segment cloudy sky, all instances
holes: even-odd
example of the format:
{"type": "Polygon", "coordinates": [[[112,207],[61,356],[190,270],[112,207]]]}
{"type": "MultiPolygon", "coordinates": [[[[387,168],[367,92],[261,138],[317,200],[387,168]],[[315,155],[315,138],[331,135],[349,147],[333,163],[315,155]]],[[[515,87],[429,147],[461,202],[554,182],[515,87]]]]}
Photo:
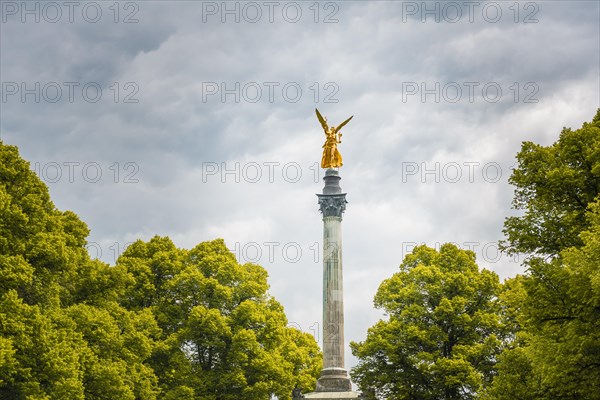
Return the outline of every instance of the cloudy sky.
{"type": "MultiPolygon", "coordinates": [[[[592,118],[600,104],[600,18],[598,1],[469,2],[319,1],[220,2],[178,1],[15,2],[2,0],[0,33],[2,94],[0,130],[3,143],[15,145],[47,184],[57,208],[75,211],[90,226],[89,252],[111,264],[129,241],[167,235],[180,247],[190,248],[203,241],[222,237],[242,262],[258,262],[270,272],[271,293],[282,303],[292,324],[320,337],[322,262],[321,258],[322,224],[315,194],[323,187],[319,163],[325,136],[313,112],[316,106],[334,125],[352,114],[355,118],[343,129],[341,184],[349,202],[343,222],[346,328],[346,340],[360,341],[382,313],[372,308],[372,299],[381,281],[395,273],[405,254],[418,242],[434,246],[451,241],[476,252],[479,266],[496,271],[503,278],[523,271],[518,260],[497,254],[497,241],[502,238],[502,220],[511,213],[512,190],[507,181],[522,140],[551,145],[564,126],[576,128],[592,118]]],[[[347,349],[347,367],[357,364],[347,349]]]]}

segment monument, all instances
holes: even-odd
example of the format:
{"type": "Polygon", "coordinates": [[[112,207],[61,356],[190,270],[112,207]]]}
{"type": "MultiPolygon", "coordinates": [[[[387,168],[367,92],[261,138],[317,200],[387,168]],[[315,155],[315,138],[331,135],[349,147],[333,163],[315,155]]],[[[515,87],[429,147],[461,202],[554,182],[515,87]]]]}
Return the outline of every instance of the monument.
{"type": "Polygon", "coordinates": [[[323,219],[323,318],[322,324],[323,344],[323,368],[314,392],[301,395],[297,391],[294,398],[319,399],[357,399],[361,396],[352,390],[352,384],[347,370],[344,365],[344,323],[342,257],[342,240],[341,229],[342,215],[346,207],[346,193],[342,193],[339,183],[340,179],[339,169],[342,165],[342,158],[337,146],[341,141],[341,128],[347,124],[353,117],[347,119],[337,127],[328,125],[325,118],[316,110],[317,116],[325,132],[326,138],[320,167],[326,169],[324,179],[325,185],[321,194],[317,194],[319,204],[323,219]]]}

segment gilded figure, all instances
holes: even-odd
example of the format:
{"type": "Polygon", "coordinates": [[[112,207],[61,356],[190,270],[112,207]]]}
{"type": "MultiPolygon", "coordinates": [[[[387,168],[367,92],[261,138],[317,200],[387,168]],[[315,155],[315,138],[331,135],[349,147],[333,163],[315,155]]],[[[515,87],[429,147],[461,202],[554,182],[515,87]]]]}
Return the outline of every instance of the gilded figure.
{"type": "Polygon", "coordinates": [[[327,119],[322,116],[320,112],[316,109],[317,117],[323,128],[326,136],[326,140],[323,146],[323,153],[321,163],[321,168],[338,168],[342,166],[342,157],[337,147],[338,144],[341,143],[341,128],[347,124],[353,117],[352,115],[338,126],[328,126],[327,119]]]}

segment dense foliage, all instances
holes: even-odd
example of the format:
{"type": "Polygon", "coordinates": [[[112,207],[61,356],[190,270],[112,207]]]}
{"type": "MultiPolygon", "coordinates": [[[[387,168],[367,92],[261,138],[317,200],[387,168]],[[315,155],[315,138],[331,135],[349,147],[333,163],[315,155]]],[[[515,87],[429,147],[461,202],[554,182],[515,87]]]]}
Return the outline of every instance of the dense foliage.
{"type": "Polygon", "coordinates": [[[89,257],[85,247],[89,230],[74,213],[58,211],[50,200],[47,188],[19,156],[16,148],[0,143],[0,399],[72,400],[83,399],[137,400],[168,399],[245,400],[268,399],[273,395],[288,400],[295,385],[311,390],[321,366],[320,352],[312,336],[289,327],[282,306],[268,294],[267,273],[261,266],[251,264],[240,265],[221,239],[203,243],[190,250],[179,249],[167,238],[156,237],[147,242],[137,241],[126,250],[113,267],[89,257]]]}
{"type": "Polygon", "coordinates": [[[371,398],[404,399],[461,399],[478,398],[488,400],[599,400],[600,395],[600,109],[592,121],[575,130],[564,128],[556,142],[548,147],[525,141],[517,156],[518,164],[509,181],[516,187],[513,207],[523,214],[506,218],[502,247],[509,253],[526,253],[525,274],[506,280],[501,286],[484,270],[480,273],[468,254],[446,244],[439,252],[421,246],[405,259],[398,273],[382,283],[375,298],[375,305],[385,310],[389,318],[371,327],[365,342],[352,344],[353,353],[361,360],[353,372],[355,379],[371,398]]]}
{"type": "Polygon", "coordinates": [[[524,215],[506,218],[504,231],[508,238],[503,244],[505,249],[511,252],[531,253],[543,256],[549,255],[556,256],[565,248],[583,245],[580,233],[589,227],[589,221],[585,216],[589,204],[595,201],[600,193],[600,110],[591,123],[584,123],[580,129],[574,131],[569,128],[563,128],[558,140],[551,146],[544,146],[530,142],[524,142],[517,156],[518,165],[509,180],[516,187],[513,207],[518,210],[524,210],[524,215]]]}
{"type": "Polygon", "coordinates": [[[269,399],[272,393],[282,399],[289,398],[295,385],[308,389],[313,388],[321,366],[320,353],[313,337],[288,326],[282,306],[267,294],[267,273],[262,267],[252,264],[239,265],[222,240],[202,243],[189,251],[177,249],[168,238],[155,237],[147,243],[139,241],[129,246],[117,262],[116,268],[130,278],[122,297],[122,303],[131,310],[152,312],[162,333],[160,345],[155,348],[150,364],[160,378],[163,399],[213,399],[218,400],[269,399]]]}
{"type": "Polygon", "coordinates": [[[390,319],[380,321],[369,330],[366,342],[350,344],[353,352],[361,361],[353,370],[353,377],[362,389],[385,399],[472,399],[485,382],[490,380],[495,355],[499,353],[502,332],[497,301],[500,285],[496,274],[487,270],[479,270],[473,252],[462,250],[451,244],[444,244],[439,251],[424,246],[416,247],[412,254],[407,255],[398,272],[382,283],[375,297],[375,306],[384,309],[390,319]]]}
{"type": "Polygon", "coordinates": [[[566,399],[600,399],[600,118],[600,109],[590,124],[585,122],[579,130],[564,129],[556,143],[546,147],[525,143],[518,156],[519,165],[510,180],[517,186],[515,206],[526,209],[524,217],[506,218],[507,249],[532,253],[526,262],[527,272],[512,288],[507,298],[517,311],[513,319],[519,329],[510,347],[502,354],[498,367],[498,375],[486,396],[487,399],[520,399],[543,400],[566,399]]]}

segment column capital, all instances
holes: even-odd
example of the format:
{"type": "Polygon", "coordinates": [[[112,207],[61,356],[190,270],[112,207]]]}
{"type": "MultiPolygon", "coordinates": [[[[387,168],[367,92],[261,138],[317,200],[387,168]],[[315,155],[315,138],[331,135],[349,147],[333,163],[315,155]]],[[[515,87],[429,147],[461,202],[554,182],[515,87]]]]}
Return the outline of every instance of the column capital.
{"type": "Polygon", "coordinates": [[[347,201],[346,200],[346,193],[342,193],[338,194],[317,194],[318,198],[318,203],[323,217],[337,217],[342,218],[342,215],[346,208],[347,201]]]}

